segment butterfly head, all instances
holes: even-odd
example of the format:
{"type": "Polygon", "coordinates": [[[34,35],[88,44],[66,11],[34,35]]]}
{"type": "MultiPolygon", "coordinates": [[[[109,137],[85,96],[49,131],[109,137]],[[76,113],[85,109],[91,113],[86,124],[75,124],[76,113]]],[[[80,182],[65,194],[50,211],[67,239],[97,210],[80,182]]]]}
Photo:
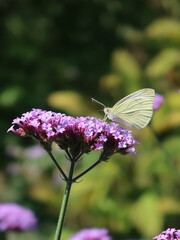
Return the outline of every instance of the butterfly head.
{"type": "Polygon", "coordinates": [[[108,118],[110,110],[110,108],[106,107],[104,107],[104,114],[105,112],[104,120],[106,120],[108,118]]]}
{"type": "Polygon", "coordinates": [[[92,101],[99,104],[105,108],[103,109],[105,114],[104,119],[105,121],[108,117],[109,119],[109,116],[110,108],[108,108],[102,103],[92,98],[92,101]]]}

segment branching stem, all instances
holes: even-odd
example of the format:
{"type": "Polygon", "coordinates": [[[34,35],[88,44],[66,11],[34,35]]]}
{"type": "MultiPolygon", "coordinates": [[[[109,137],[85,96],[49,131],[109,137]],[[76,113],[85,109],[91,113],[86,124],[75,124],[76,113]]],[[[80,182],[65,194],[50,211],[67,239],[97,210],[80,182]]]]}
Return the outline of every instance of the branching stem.
{"type": "Polygon", "coordinates": [[[63,177],[66,182],[68,181],[68,178],[58,163],[51,152],[47,151],[48,155],[49,155],[56,166],[63,177]]]}
{"type": "Polygon", "coordinates": [[[101,161],[99,158],[95,163],[88,168],[80,174],[74,178],[73,177],[73,182],[76,182],[77,180],[88,172],[95,167],[100,163],[101,163],[101,161]]]}

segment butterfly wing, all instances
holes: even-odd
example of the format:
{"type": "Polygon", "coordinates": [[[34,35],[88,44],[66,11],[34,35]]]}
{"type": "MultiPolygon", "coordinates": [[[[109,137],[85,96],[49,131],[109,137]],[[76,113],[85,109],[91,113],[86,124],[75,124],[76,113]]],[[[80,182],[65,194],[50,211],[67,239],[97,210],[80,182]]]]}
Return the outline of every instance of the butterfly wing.
{"type": "MultiPolygon", "coordinates": [[[[108,116],[112,121],[115,121],[123,124],[131,128],[133,128],[140,129],[145,127],[150,121],[152,117],[153,111],[153,100],[150,99],[154,97],[151,97],[148,99],[144,97],[138,98],[139,97],[135,98],[130,97],[121,102],[117,105],[117,104],[112,108],[110,110],[108,116]]],[[[132,95],[133,94],[129,95],[132,96],[132,95]]]]}
{"type": "Polygon", "coordinates": [[[146,89],[142,89],[135,92],[123,98],[116,103],[113,107],[113,108],[128,100],[133,99],[142,98],[150,101],[152,105],[153,108],[154,100],[155,93],[154,89],[148,88],[144,88],[146,89]]]}

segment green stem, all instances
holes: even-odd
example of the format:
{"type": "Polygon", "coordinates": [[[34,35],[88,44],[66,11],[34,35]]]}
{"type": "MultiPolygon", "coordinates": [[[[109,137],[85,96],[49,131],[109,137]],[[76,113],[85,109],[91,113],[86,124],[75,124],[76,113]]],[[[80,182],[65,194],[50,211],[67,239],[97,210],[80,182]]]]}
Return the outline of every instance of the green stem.
{"type": "Polygon", "coordinates": [[[55,165],[58,169],[60,173],[61,173],[65,181],[68,181],[68,179],[66,175],[56,160],[51,152],[47,151],[48,154],[51,158],[55,165]]]}
{"type": "Polygon", "coordinates": [[[62,203],[60,212],[57,226],[55,235],[54,240],[60,240],[61,238],[62,230],[65,218],[66,211],[70,193],[72,182],[73,184],[72,177],[73,179],[73,175],[75,164],[75,162],[73,161],[71,161],[71,165],[69,173],[68,181],[66,182],[66,186],[64,194],[62,203]]]}
{"type": "Polygon", "coordinates": [[[95,167],[100,163],[102,162],[100,159],[98,160],[92,165],[80,174],[74,178],[73,177],[73,182],[76,182],[77,180],[88,172],[95,167]]]}

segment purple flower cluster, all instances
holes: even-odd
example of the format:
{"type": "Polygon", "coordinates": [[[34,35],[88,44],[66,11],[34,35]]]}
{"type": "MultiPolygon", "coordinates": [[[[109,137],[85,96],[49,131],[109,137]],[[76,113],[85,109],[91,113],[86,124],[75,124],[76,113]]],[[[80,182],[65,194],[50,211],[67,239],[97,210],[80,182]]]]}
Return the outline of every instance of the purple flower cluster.
{"type": "Polygon", "coordinates": [[[155,93],[154,101],[153,110],[154,111],[158,109],[163,103],[164,101],[164,97],[161,95],[157,93],[155,93]]]}
{"type": "Polygon", "coordinates": [[[76,117],[66,116],[65,114],[57,113],[50,111],[44,111],[40,109],[32,109],[32,111],[22,114],[21,118],[17,118],[13,120],[12,125],[8,131],[11,131],[22,136],[30,136],[38,140],[41,144],[46,150],[50,151],[52,142],[56,142],[61,149],[68,150],[72,156],[76,157],[80,154],[89,152],[92,150],[98,150],[103,149],[107,158],[111,155],[115,153],[120,153],[124,154],[129,153],[135,154],[135,148],[133,147],[136,142],[132,136],[130,131],[127,130],[117,124],[113,123],[108,124],[108,123],[102,120],[92,117],[76,117]]]}
{"type": "Polygon", "coordinates": [[[16,230],[23,231],[32,230],[36,228],[37,226],[37,219],[34,213],[30,210],[26,208],[22,207],[17,204],[13,203],[1,203],[0,206],[0,231],[12,230],[16,230]]]}
{"type": "Polygon", "coordinates": [[[172,228],[168,228],[168,229],[162,232],[162,233],[152,239],[163,240],[173,240],[180,239],[180,230],[178,229],[172,228]]]}
{"type": "Polygon", "coordinates": [[[113,239],[109,236],[108,235],[108,230],[106,229],[93,228],[91,229],[84,229],[80,231],[74,235],[69,238],[68,240],[111,240],[113,239]]]}

